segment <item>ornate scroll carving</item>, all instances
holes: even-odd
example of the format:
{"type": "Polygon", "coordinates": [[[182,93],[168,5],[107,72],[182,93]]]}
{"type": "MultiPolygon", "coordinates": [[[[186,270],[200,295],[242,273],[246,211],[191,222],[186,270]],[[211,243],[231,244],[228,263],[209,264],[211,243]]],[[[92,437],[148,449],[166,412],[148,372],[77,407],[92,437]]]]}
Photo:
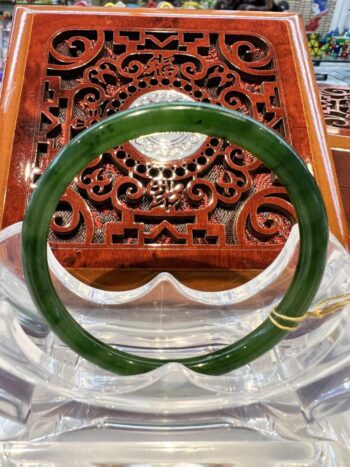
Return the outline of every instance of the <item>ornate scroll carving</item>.
{"type": "Polygon", "coordinates": [[[350,130],[350,88],[332,87],[321,87],[321,102],[326,124],[329,126],[346,130],[350,130]]]}
{"type": "MultiPolygon", "coordinates": [[[[235,244],[278,244],[285,240],[294,221],[293,209],[287,199],[284,189],[267,169],[251,154],[227,142],[210,136],[201,138],[183,134],[174,138],[175,152],[152,158],[146,156],[154,151],[154,141],[128,142],[101,155],[78,176],[62,199],[50,233],[51,243],[59,247],[63,243],[91,245],[98,244],[116,247],[120,244],[142,246],[152,244],[224,247],[235,244]],[[186,156],[180,157],[179,150],[183,150],[186,156]]],[[[289,139],[273,47],[261,36],[219,33],[159,32],[143,30],[107,31],[92,30],[66,31],[55,34],[49,48],[41,111],[40,130],[36,137],[36,147],[32,175],[33,186],[59,149],[81,131],[107,116],[130,107],[143,96],[157,100],[161,90],[183,94],[184,99],[224,106],[252,116],[289,139]]]]}

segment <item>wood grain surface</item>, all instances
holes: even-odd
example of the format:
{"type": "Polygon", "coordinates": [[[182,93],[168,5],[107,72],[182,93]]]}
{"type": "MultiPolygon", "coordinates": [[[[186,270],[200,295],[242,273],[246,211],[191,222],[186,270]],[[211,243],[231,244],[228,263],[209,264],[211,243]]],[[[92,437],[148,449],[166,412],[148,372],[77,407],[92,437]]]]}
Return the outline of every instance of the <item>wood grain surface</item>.
{"type": "MultiPolygon", "coordinates": [[[[329,151],[319,98],[300,18],[293,14],[175,11],[52,7],[17,7],[0,105],[1,196],[2,228],[21,220],[31,193],[45,168],[61,147],[82,130],[114,112],[128,108],[136,99],[155,91],[175,91],[195,101],[213,103],[246,113],[283,135],[303,158],[316,177],[326,204],[331,229],[345,246],[349,240],[333,161],[329,151]]],[[[224,280],[222,273],[233,272],[227,280],[232,283],[246,270],[252,277],[274,259],[281,249],[295,220],[293,208],[277,179],[250,154],[233,145],[208,137],[191,155],[178,161],[171,159],[161,163],[148,157],[138,148],[128,143],[101,156],[76,178],[62,199],[50,232],[50,244],[59,261],[82,278],[98,282],[104,287],[112,287],[114,283],[142,283],[159,270],[174,271],[185,281],[184,271],[193,271],[192,281],[198,285],[198,276],[206,288],[220,288],[224,280]],[[204,276],[220,278],[212,282],[204,276]],[[133,278],[126,276],[133,269],[133,278]]]]}

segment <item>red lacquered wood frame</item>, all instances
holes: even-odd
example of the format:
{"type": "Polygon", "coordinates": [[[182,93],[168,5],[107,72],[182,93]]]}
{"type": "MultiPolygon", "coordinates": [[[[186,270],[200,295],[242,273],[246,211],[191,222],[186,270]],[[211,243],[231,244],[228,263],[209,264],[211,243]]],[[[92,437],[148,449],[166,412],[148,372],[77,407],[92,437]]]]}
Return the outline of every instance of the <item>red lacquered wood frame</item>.
{"type": "Polygon", "coordinates": [[[318,84],[322,107],[327,129],[329,143],[332,149],[332,153],[338,178],[340,190],[343,202],[348,225],[350,227],[350,86],[326,84],[318,84]]]}
{"type": "MultiPolygon", "coordinates": [[[[0,112],[1,190],[2,228],[21,220],[30,194],[42,172],[61,146],[80,131],[109,114],[126,108],[147,91],[166,89],[176,90],[198,101],[210,102],[247,113],[284,135],[303,158],[315,175],[326,203],[331,229],[343,243],[347,242],[346,225],[333,164],[329,154],[318,96],[300,18],[293,14],[207,12],[78,8],[19,7],[16,11],[8,63],[3,88],[0,112]]],[[[51,231],[51,247],[60,261],[69,268],[126,268],[160,270],[262,268],[272,261],[279,252],[292,225],[294,212],[277,180],[252,155],[209,137],[196,152],[184,161],[161,164],[151,161],[129,144],[114,149],[99,158],[77,178],[64,197],[51,231]],[[119,192],[113,200],[111,193],[117,185],[119,192]]]]}
{"type": "Polygon", "coordinates": [[[338,174],[339,186],[342,198],[346,216],[348,225],[350,228],[350,149],[346,150],[337,148],[339,149],[333,149],[332,152],[337,173],[338,174]]]}

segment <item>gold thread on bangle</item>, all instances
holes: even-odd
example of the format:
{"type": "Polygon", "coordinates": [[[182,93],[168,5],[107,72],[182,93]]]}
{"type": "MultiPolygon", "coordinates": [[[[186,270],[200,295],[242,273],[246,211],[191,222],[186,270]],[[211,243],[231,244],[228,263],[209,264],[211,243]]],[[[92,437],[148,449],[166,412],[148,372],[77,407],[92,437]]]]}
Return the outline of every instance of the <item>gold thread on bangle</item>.
{"type": "Polygon", "coordinates": [[[281,313],[276,311],[276,309],[273,309],[269,316],[270,321],[277,327],[282,330],[287,331],[293,331],[298,327],[298,323],[302,322],[309,318],[314,319],[321,319],[329,315],[341,310],[344,306],[350,304],[350,294],[344,294],[325,299],[318,303],[314,309],[309,312],[306,312],[303,316],[297,317],[292,317],[281,313]],[[294,323],[294,326],[290,326],[284,325],[279,322],[274,318],[278,318],[288,322],[294,323]],[[327,303],[331,302],[337,300],[341,300],[327,306],[326,307],[327,303]]]}
{"type": "Polygon", "coordinates": [[[304,321],[308,316],[306,316],[310,313],[303,314],[305,315],[298,317],[293,317],[279,313],[274,308],[271,313],[272,314],[276,317],[278,318],[282,318],[282,319],[290,322],[297,323],[304,321]]]}
{"type": "Polygon", "coordinates": [[[271,314],[269,316],[270,321],[277,327],[282,330],[290,332],[295,330],[298,327],[296,326],[287,326],[283,325],[275,320],[272,316],[272,311],[271,314]]]}

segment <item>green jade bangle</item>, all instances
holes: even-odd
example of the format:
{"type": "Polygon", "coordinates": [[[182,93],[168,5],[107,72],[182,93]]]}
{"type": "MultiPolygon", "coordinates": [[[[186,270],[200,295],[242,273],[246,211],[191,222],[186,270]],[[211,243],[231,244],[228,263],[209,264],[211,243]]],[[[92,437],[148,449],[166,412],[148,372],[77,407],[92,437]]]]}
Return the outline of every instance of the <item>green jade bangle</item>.
{"type": "MultiPolygon", "coordinates": [[[[58,337],[82,357],[107,370],[122,375],[133,375],[151,371],[170,361],[180,363],[197,372],[212,375],[223,374],[250,362],[275,346],[288,333],[267,319],[253,331],[240,340],[215,352],[191,358],[172,360],[148,358],[123,352],[100,341],[85,330],[73,319],[60,300],[51,281],[47,259],[47,241],[50,224],[61,195],[75,176],[100,154],[127,141],[156,132],[175,131],[197,132],[226,139],[252,153],[270,168],[285,186],[296,210],[300,233],[300,246],[298,264],[290,287],[275,310],[280,314],[290,317],[300,317],[305,314],[319,286],[325,266],[328,237],[328,224],[324,205],[319,189],[305,164],[289,145],[273,131],[245,115],[215,106],[196,103],[164,103],[120,112],[96,124],[73,139],[57,156],[46,170],[32,196],[23,222],[22,239],[22,260],[28,288],[36,305],[58,337]]],[[[280,325],[290,325],[290,321],[279,317],[280,325]]]]}

